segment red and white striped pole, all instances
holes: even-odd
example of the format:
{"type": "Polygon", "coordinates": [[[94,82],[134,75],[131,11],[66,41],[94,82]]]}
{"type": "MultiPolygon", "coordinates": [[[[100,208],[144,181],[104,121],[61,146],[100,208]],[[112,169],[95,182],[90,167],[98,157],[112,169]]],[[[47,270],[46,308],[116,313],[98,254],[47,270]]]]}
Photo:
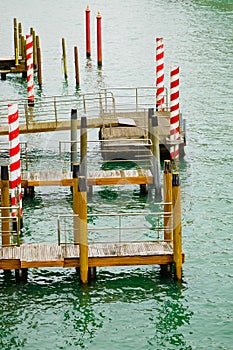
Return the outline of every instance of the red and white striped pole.
{"type": "Polygon", "coordinates": [[[180,137],[179,132],[179,67],[171,67],[170,70],[170,140],[171,144],[170,149],[170,156],[172,160],[179,160],[179,146],[178,142],[180,137]]]}
{"type": "MultiPolygon", "coordinates": [[[[9,136],[10,158],[10,183],[11,203],[12,207],[19,206],[20,214],[20,219],[22,216],[22,202],[21,179],[20,153],[19,131],[19,127],[18,108],[17,104],[8,104],[8,114],[9,136]]],[[[17,216],[17,209],[12,209],[12,216],[17,216]]]]}
{"type": "Polygon", "coordinates": [[[28,101],[28,105],[30,106],[34,106],[34,81],[33,77],[34,73],[33,56],[33,36],[31,35],[26,35],[26,55],[27,75],[27,83],[28,101]]]}
{"type": "Polygon", "coordinates": [[[164,88],[164,49],[163,38],[156,38],[156,110],[160,111],[163,110],[165,101],[164,96],[165,89],[164,88]]]}

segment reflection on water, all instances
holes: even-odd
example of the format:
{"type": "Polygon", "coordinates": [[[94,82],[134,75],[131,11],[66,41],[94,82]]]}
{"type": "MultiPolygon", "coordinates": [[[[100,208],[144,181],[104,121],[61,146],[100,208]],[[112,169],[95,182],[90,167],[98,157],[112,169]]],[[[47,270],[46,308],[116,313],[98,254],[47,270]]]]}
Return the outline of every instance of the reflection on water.
{"type": "Polygon", "coordinates": [[[162,278],[156,269],[143,269],[137,268],[129,271],[115,272],[100,271],[98,275],[98,282],[94,282],[87,286],[80,286],[76,273],[32,269],[29,274],[29,281],[27,285],[15,286],[11,280],[5,281],[1,275],[0,283],[2,292],[7,295],[7,302],[2,303],[3,314],[0,343],[3,349],[7,349],[13,346],[17,349],[32,347],[39,350],[35,340],[42,341],[46,334],[46,327],[53,324],[53,329],[49,337],[49,343],[45,343],[45,349],[54,348],[64,349],[68,346],[73,348],[95,349],[98,343],[100,347],[99,338],[109,328],[109,333],[103,342],[103,349],[108,349],[114,341],[122,342],[127,335],[124,331],[128,328],[129,335],[136,326],[141,334],[143,330],[143,337],[131,339],[129,347],[146,345],[153,349],[157,346],[166,348],[175,345],[183,349],[191,349],[187,344],[185,338],[182,334],[182,327],[189,325],[192,314],[183,295],[183,291],[188,287],[184,284],[179,286],[169,279],[162,278]],[[138,314],[142,311],[142,307],[147,315],[143,329],[138,314]],[[131,322],[128,321],[128,315],[123,309],[131,310],[131,322]],[[20,332],[21,327],[29,332],[20,332]],[[115,317],[114,312],[118,315],[119,319],[115,317]],[[18,310],[16,318],[15,312],[16,308],[18,310]]]}

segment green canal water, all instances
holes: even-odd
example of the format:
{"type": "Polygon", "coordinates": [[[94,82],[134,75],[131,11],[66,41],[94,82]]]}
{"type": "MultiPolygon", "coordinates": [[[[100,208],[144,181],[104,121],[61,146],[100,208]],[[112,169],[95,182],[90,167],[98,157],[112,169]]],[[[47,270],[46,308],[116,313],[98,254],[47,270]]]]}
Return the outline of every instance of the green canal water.
{"type": "MultiPolygon", "coordinates": [[[[81,286],[73,269],[30,269],[27,285],[15,285],[13,273],[8,279],[0,271],[0,349],[9,350],[98,349],[102,350],[143,349],[169,349],[190,350],[199,349],[231,350],[233,341],[233,298],[232,271],[233,267],[232,204],[232,54],[233,44],[232,37],[233,1],[195,0],[178,1],[136,0],[89,1],[92,23],[92,62],[87,67],[85,57],[84,14],[87,3],[83,1],[40,0],[36,1],[1,0],[0,57],[13,54],[13,17],[22,22],[25,35],[33,26],[41,39],[43,70],[43,91],[36,90],[37,95],[60,95],[91,91],[100,87],[125,86],[153,86],[155,81],[155,37],[164,37],[166,80],[168,86],[169,65],[179,65],[181,73],[181,110],[187,121],[187,140],[186,155],[181,171],[181,180],[183,204],[183,246],[186,256],[186,261],[183,267],[183,282],[179,285],[169,278],[161,277],[157,266],[104,268],[98,269],[96,281],[87,286],[81,286]],[[99,71],[96,66],[96,27],[95,18],[99,9],[103,17],[103,68],[99,71]],[[75,89],[73,48],[76,44],[79,48],[81,85],[79,90],[75,89]],[[61,37],[66,37],[69,81],[64,82],[61,61],[61,37]]],[[[24,200],[24,242],[56,242],[57,215],[71,212],[71,196],[68,189],[38,188],[33,200],[24,200]]],[[[146,197],[141,196],[137,187],[120,187],[96,189],[89,205],[89,212],[118,212],[147,211],[151,204],[146,197]]],[[[20,77],[9,76],[6,81],[0,81],[0,100],[26,97],[26,87],[20,77]]],[[[54,141],[54,135],[33,135],[21,138],[29,142],[40,164],[48,166],[52,160],[49,152],[38,153],[38,149],[42,144],[45,152],[54,141]]]]}

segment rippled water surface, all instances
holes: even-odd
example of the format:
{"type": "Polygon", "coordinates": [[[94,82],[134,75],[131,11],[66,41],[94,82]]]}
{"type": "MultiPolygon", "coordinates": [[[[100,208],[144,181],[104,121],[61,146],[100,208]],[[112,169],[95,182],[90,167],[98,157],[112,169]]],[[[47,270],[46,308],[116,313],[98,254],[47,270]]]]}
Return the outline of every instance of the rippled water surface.
{"type": "MultiPolygon", "coordinates": [[[[92,62],[87,67],[85,57],[84,14],[87,3],[83,1],[44,1],[1,1],[0,56],[12,55],[13,49],[13,17],[22,22],[24,34],[33,26],[41,37],[43,68],[43,90],[36,93],[44,95],[57,95],[77,93],[74,82],[73,46],[78,45],[80,60],[81,93],[102,87],[117,86],[153,86],[155,79],[155,37],[164,37],[165,49],[166,82],[168,86],[169,65],[179,65],[181,72],[181,106],[183,115],[187,120],[187,144],[185,161],[181,168],[183,207],[183,243],[186,259],[183,269],[183,280],[181,285],[161,276],[157,267],[120,267],[99,269],[96,282],[84,287],[80,285],[75,270],[51,269],[30,269],[27,285],[15,285],[13,274],[5,277],[0,271],[0,296],[1,316],[0,349],[46,349],[180,349],[184,350],[205,349],[232,350],[232,316],[233,312],[232,255],[232,127],[232,48],[233,0],[223,1],[179,1],[135,0],[89,1],[92,19],[92,62]],[[99,9],[103,17],[103,68],[99,71],[96,66],[95,17],[99,9]],[[61,37],[67,40],[68,82],[64,82],[61,61],[61,37]]],[[[57,216],[62,213],[69,213],[71,208],[71,195],[68,189],[38,188],[33,200],[24,200],[24,241],[29,242],[39,241],[46,242],[56,241],[57,216]]],[[[97,188],[88,207],[89,212],[147,211],[150,205],[147,198],[141,196],[137,187],[97,188]]],[[[35,134],[26,137],[40,165],[50,164],[53,154],[45,151],[57,140],[52,134],[44,135],[35,134]],[[42,144],[45,152],[37,153],[42,144]]],[[[26,96],[26,87],[20,77],[9,76],[6,81],[0,81],[0,99],[11,99],[26,96]]],[[[63,138],[70,137],[61,133],[63,138]]]]}

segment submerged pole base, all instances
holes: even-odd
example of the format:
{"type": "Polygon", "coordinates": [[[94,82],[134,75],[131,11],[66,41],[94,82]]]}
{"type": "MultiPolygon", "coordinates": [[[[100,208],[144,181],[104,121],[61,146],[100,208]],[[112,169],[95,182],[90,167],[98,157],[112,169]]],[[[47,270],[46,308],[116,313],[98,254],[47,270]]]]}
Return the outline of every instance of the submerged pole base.
{"type": "Polygon", "coordinates": [[[16,283],[26,283],[27,281],[28,274],[28,270],[27,268],[24,268],[20,269],[16,269],[15,271],[15,275],[16,283]]]}

